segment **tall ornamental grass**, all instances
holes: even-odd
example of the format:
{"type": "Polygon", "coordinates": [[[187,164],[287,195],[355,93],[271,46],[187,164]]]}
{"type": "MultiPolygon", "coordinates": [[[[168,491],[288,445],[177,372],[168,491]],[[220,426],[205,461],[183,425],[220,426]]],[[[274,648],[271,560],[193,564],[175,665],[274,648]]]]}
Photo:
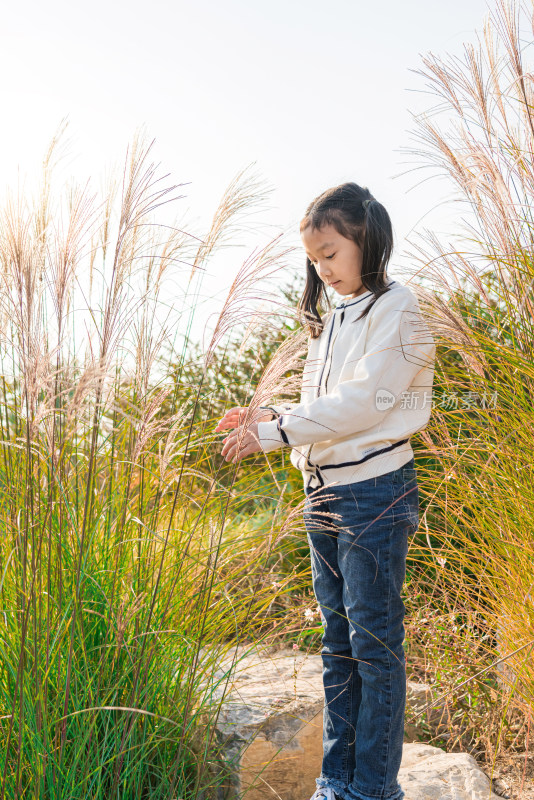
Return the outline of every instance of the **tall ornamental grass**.
{"type": "MultiPolygon", "coordinates": [[[[244,169],[227,188],[206,236],[198,237],[162,220],[163,206],[181,198],[151,160],[151,148],[138,137],[130,148],[121,177],[100,196],[88,186],[53,191],[55,141],[45,161],[43,187],[35,203],[23,194],[10,196],[0,212],[0,765],[0,798],[93,798],[212,798],[223,792],[233,765],[227,763],[216,725],[229,674],[220,677],[219,660],[234,643],[267,640],[285,627],[297,626],[282,598],[287,586],[306,588],[308,577],[289,563],[281,580],[278,567],[302,536],[299,509],[286,511],[284,498],[272,513],[272,489],[282,489],[265,459],[252,460],[247,471],[220,458],[221,437],[212,433],[217,420],[197,413],[206,401],[204,386],[231,329],[271,318],[274,293],[264,289],[289,252],[278,237],[246,258],[216,321],[201,364],[190,365],[187,343],[200,295],[203,274],[244,217],[265,198],[260,185],[244,169]],[[243,528],[243,509],[253,502],[257,523],[243,528]],[[253,493],[259,476],[267,496],[253,493]]],[[[263,381],[249,393],[252,409],[274,390],[293,392],[294,385],[275,360],[263,381]]],[[[299,366],[303,341],[297,332],[282,349],[283,367],[299,366]]]]}
{"type": "Polygon", "coordinates": [[[534,363],[533,356],[534,328],[534,84],[523,32],[530,38],[531,18],[513,4],[498,0],[477,45],[466,44],[463,58],[425,57],[421,74],[440,103],[415,119],[419,145],[410,152],[453,180],[456,200],[470,213],[454,242],[442,242],[430,231],[423,233],[413,257],[430,288],[420,291],[438,346],[432,418],[421,438],[418,461],[422,493],[421,528],[409,554],[410,592],[408,641],[413,641],[410,664],[419,677],[433,676],[436,706],[442,708],[450,747],[465,746],[488,760],[509,749],[528,755],[534,697],[534,461],[534,363]],[[438,125],[441,112],[448,127],[438,125]]]}

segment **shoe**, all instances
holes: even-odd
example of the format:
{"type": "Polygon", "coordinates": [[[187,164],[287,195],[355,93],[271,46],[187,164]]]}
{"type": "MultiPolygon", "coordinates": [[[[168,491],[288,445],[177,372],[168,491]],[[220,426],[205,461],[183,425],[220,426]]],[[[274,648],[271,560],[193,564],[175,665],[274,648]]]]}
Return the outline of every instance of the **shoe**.
{"type": "Polygon", "coordinates": [[[342,800],[334,791],[331,787],[321,787],[321,788],[316,789],[310,800],[342,800]]]}

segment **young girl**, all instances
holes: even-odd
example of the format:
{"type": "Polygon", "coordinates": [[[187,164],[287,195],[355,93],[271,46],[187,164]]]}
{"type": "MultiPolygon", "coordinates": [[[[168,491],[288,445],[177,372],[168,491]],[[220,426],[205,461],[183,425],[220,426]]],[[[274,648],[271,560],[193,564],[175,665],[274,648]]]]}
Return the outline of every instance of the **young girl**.
{"type": "Polygon", "coordinates": [[[435,346],[412,289],[385,273],[393,248],[392,225],[385,207],[364,187],[349,182],[325,191],[309,205],[299,228],[306,253],[306,285],[297,309],[310,333],[300,402],[266,407],[245,432],[238,430],[243,407],[230,408],[215,430],[235,429],[224,439],[222,455],[231,462],[255,452],[291,447],[291,463],[302,471],[306,498],[304,517],[310,549],[313,585],[324,628],[321,651],[325,697],[322,768],[312,800],[401,800],[405,796],[397,780],[402,754],[406,692],[406,673],[403,587],[409,538],[419,527],[418,488],[410,437],[427,425],[431,410],[435,346]],[[332,310],[325,287],[332,287],[340,301],[332,310]],[[322,319],[317,311],[318,302],[330,309],[322,319]]]}

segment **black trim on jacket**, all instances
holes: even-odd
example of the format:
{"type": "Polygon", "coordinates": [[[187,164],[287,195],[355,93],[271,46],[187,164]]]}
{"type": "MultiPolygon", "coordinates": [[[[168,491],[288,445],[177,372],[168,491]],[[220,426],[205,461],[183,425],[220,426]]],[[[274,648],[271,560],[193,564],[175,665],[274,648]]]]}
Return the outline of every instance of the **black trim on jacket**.
{"type": "Polygon", "coordinates": [[[317,468],[321,470],[342,468],[359,464],[375,456],[391,450],[405,443],[410,441],[409,437],[408,439],[400,440],[389,446],[372,452],[361,459],[355,461],[345,462],[338,464],[317,465],[317,468]]]}

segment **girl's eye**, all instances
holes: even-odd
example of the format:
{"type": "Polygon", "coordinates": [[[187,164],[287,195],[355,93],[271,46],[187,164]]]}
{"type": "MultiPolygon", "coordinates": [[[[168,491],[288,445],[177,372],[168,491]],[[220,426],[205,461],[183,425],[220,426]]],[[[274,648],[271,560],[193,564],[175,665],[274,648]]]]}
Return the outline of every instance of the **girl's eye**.
{"type": "MultiPolygon", "coordinates": [[[[334,258],[335,254],[335,253],[331,255],[326,257],[326,258],[330,260],[330,259],[334,258]]],[[[309,262],[314,266],[318,265],[317,264],[317,262],[313,261],[309,262]]]]}
{"type": "MultiPolygon", "coordinates": [[[[331,255],[326,257],[328,260],[333,259],[336,254],[335,253],[331,255]]],[[[310,260],[311,265],[315,267],[317,266],[317,262],[313,261],[310,260]]]]}

